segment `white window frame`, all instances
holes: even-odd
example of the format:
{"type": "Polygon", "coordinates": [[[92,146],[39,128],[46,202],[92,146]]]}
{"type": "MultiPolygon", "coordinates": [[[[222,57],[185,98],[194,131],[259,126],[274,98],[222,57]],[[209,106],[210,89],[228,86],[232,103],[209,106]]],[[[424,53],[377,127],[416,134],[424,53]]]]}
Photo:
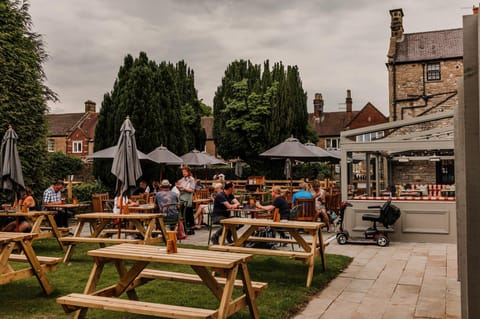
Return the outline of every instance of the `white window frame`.
{"type": "Polygon", "coordinates": [[[72,141],[72,153],[82,153],[83,149],[83,141],[72,141]]]}
{"type": "Polygon", "coordinates": [[[428,63],[426,66],[426,75],[427,81],[440,81],[441,79],[441,66],[439,62],[434,62],[436,63],[428,63]]]}
{"type": "Polygon", "coordinates": [[[325,149],[330,150],[339,150],[340,148],[340,138],[336,138],[338,137],[334,138],[326,138],[325,143],[325,149]]]}
{"type": "Polygon", "coordinates": [[[47,142],[47,151],[50,152],[55,152],[55,140],[53,139],[48,139],[47,142]]]}
{"type": "Polygon", "coordinates": [[[361,135],[357,135],[356,138],[356,142],[368,142],[384,137],[384,131],[377,131],[379,132],[374,132],[366,133],[361,135]]]}

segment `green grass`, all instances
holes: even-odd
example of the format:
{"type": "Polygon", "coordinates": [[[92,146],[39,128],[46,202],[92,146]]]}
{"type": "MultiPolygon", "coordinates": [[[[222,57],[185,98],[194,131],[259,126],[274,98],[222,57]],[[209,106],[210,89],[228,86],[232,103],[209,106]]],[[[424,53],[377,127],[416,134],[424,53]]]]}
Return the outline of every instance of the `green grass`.
{"type": "MultiPolygon", "coordinates": [[[[257,302],[261,318],[288,318],[297,312],[310,300],[311,296],[319,292],[351,262],[351,257],[327,254],[327,268],[326,272],[321,272],[321,262],[317,260],[312,284],[310,288],[305,287],[307,270],[307,266],[300,262],[283,257],[276,257],[256,255],[249,264],[249,270],[252,280],[267,282],[268,286],[261,294],[257,302]]],[[[61,306],[55,302],[55,298],[74,292],[82,292],[89,275],[92,265],[92,258],[86,255],[87,251],[99,247],[94,244],[83,244],[75,247],[74,253],[70,264],[59,264],[56,270],[47,274],[50,282],[54,288],[54,293],[46,297],[35,278],[24,279],[8,284],[0,286],[0,313],[2,319],[21,318],[47,319],[52,318],[73,318],[72,314],[65,314],[61,306]]],[[[211,293],[205,286],[156,280],[136,289],[140,300],[212,309],[217,308],[218,303],[211,293]]],[[[51,239],[34,241],[34,247],[38,255],[58,257],[64,257],[56,241],[51,239]]],[[[133,314],[119,313],[90,309],[87,318],[151,318],[133,314]]],[[[113,265],[108,264],[105,268],[99,288],[110,284],[118,278],[113,265]]],[[[192,272],[191,268],[173,265],[161,265],[155,268],[153,264],[148,267],[173,271],[178,270],[192,272]]],[[[248,310],[244,309],[230,318],[249,318],[248,310]]],[[[180,246],[198,249],[207,249],[204,247],[182,245],[180,246]]]]}

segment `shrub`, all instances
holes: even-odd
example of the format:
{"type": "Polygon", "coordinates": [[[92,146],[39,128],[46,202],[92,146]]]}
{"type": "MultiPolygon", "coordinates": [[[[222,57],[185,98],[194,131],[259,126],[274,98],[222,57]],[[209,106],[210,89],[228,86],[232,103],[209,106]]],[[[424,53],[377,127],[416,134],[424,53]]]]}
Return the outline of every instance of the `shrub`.
{"type": "Polygon", "coordinates": [[[109,189],[99,181],[97,181],[93,183],[84,183],[77,185],[73,186],[72,190],[72,194],[73,196],[78,198],[79,201],[90,201],[92,197],[92,194],[97,193],[104,193],[109,191],[109,189]]]}

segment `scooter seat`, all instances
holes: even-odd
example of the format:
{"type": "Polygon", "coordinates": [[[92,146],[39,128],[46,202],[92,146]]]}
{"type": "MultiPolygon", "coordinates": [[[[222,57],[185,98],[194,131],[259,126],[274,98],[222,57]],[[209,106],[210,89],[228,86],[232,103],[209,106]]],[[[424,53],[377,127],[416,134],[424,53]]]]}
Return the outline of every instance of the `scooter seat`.
{"type": "Polygon", "coordinates": [[[380,221],[381,216],[379,215],[369,214],[366,214],[362,215],[362,220],[367,221],[380,221]]]}

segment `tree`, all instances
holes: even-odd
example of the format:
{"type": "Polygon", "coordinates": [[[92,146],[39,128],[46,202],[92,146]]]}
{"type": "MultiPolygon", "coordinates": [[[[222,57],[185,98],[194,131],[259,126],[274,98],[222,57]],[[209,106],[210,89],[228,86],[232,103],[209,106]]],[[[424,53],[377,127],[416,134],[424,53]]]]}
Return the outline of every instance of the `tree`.
{"type": "MultiPolygon", "coordinates": [[[[205,142],[205,134],[200,127],[200,117],[203,111],[201,103],[198,99],[194,83],[193,71],[182,61],[175,65],[165,62],[158,64],[154,61],[149,60],[146,53],[142,52],[134,59],[130,54],[125,57],[111,92],[105,94],[95,134],[95,151],[117,144],[121,125],[128,115],[136,131],[135,135],[138,149],[146,153],[150,152],[160,145],[166,146],[173,152],[180,155],[185,153],[191,148],[196,147],[202,149],[205,142]]],[[[110,174],[111,160],[95,160],[94,174],[109,185],[114,185],[114,177],[110,174]]],[[[150,176],[158,176],[159,165],[145,162],[142,166],[145,178],[150,179],[150,176]]]]}
{"type": "Polygon", "coordinates": [[[309,126],[306,101],[306,94],[303,90],[297,67],[288,66],[286,72],[282,63],[275,63],[271,71],[267,60],[264,64],[262,73],[261,65],[254,65],[249,61],[242,60],[231,63],[227,68],[222,83],[218,88],[214,98],[214,124],[213,133],[218,152],[225,159],[241,158],[255,168],[262,170],[277,170],[277,175],[281,166],[277,163],[272,165],[257,157],[260,153],[293,135],[303,142],[309,141],[316,142],[318,138],[309,126]]]}
{"type": "Polygon", "coordinates": [[[49,172],[49,176],[52,180],[63,179],[67,178],[68,175],[75,175],[82,169],[84,165],[81,159],[77,157],[66,155],[60,152],[56,152],[48,154],[48,160],[47,171],[49,172]]]}
{"type": "Polygon", "coordinates": [[[26,185],[30,185],[38,193],[50,181],[46,180],[45,171],[47,160],[46,140],[47,136],[47,123],[46,113],[48,109],[47,100],[57,101],[57,95],[44,84],[46,78],[42,64],[48,59],[41,36],[33,31],[31,18],[28,12],[29,5],[28,1],[10,0],[0,0],[0,110],[0,130],[4,132],[10,123],[19,136],[18,149],[21,160],[26,185]]]}

